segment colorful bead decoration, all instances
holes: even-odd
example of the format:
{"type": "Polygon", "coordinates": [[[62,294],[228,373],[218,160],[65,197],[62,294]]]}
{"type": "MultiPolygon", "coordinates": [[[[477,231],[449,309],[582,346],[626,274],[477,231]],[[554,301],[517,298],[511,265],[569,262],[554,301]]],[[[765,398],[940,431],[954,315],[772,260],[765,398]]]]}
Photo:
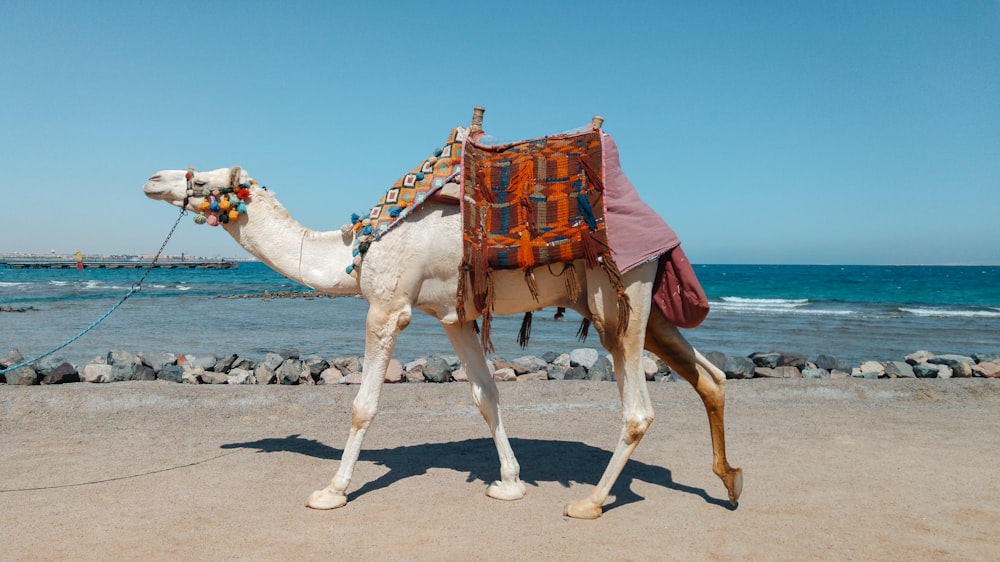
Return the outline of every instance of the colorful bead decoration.
{"type": "Polygon", "coordinates": [[[237,221],[240,215],[246,213],[247,209],[246,205],[251,199],[251,187],[255,186],[257,182],[253,180],[227,188],[202,189],[198,190],[194,189],[192,183],[195,172],[194,167],[189,167],[185,175],[187,183],[187,197],[202,197],[203,199],[198,205],[199,213],[195,215],[193,219],[196,224],[206,224],[213,226],[237,221]]]}

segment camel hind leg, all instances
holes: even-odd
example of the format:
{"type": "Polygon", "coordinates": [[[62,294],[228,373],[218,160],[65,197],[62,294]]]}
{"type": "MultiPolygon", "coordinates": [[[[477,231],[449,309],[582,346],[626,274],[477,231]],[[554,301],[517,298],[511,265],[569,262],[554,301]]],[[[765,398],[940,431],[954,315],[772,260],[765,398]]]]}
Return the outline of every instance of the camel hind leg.
{"type": "Polygon", "coordinates": [[[677,328],[668,322],[657,308],[653,307],[646,328],[645,348],[658,356],[682,377],[692,385],[703,401],[708,416],[713,448],[713,471],[723,482],[727,489],[730,503],[736,506],[742,491],[743,481],[742,469],[729,466],[726,455],[724,415],[725,399],[725,374],[712,364],[686,341],[677,328]]]}

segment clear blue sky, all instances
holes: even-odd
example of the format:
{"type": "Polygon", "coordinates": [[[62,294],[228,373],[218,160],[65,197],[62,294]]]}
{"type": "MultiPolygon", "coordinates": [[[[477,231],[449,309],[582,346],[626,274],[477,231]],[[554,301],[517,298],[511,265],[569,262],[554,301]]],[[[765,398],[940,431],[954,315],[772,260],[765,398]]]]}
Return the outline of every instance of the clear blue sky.
{"type": "MultiPolygon", "coordinates": [[[[336,229],[354,212],[368,210],[391,183],[442,143],[453,126],[467,124],[474,105],[486,106],[485,130],[510,141],[575,128],[600,113],[620,146],[624,168],[643,197],[675,228],[694,263],[1000,263],[1000,3],[993,1],[598,2],[475,2],[37,1],[1,0],[0,5],[0,252],[154,253],[177,215],[170,206],[144,198],[140,187],[157,170],[241,166],[274,191],[295,218],[311,229],[336,229]]],[[[196,225],[186,218],[166,251],[211,256],[247,256],[222,230],[196,225]]]]}

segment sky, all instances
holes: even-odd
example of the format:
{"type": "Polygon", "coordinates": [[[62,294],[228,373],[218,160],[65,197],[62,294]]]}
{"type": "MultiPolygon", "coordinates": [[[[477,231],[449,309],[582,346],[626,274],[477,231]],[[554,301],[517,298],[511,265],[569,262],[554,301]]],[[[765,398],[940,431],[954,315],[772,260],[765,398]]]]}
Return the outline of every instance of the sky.
{"type": "MultiPolygon", "coordinates": [[[[0,1],[0,252],[154,254],[179,214],[175,207],[145,198],[141,186],[156,170],[240,166],[273,191],[295,219],[311,229],[332,230],[370,208],[394,181],[443,144],[452,127],[468,125],[474,106],[486,107],[484,130],[498,139],[518,140],[577,128],[599,113],[619,146],[623,167],[644,200],[673,226],[693,263],[860,264],[1000,264],[1000,3],[996,0],[646,2],[580,1],[431,2],[255,1],[0,1]]],[[[222,257],[249,257],[222,229],[196,225],[186,216],[167,246],[166,253],[222,257]]]]}

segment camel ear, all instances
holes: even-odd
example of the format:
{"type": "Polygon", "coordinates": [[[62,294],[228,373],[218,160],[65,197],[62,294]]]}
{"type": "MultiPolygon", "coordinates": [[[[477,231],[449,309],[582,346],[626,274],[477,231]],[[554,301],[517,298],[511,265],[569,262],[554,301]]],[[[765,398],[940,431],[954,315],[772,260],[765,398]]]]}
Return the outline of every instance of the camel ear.
{"type": "Polygon", "coordinates": [[[353,237],[354,229],[352,225],[348,224],[344,224],[340,229],[343,237],[345,240],[353,237]]]}

